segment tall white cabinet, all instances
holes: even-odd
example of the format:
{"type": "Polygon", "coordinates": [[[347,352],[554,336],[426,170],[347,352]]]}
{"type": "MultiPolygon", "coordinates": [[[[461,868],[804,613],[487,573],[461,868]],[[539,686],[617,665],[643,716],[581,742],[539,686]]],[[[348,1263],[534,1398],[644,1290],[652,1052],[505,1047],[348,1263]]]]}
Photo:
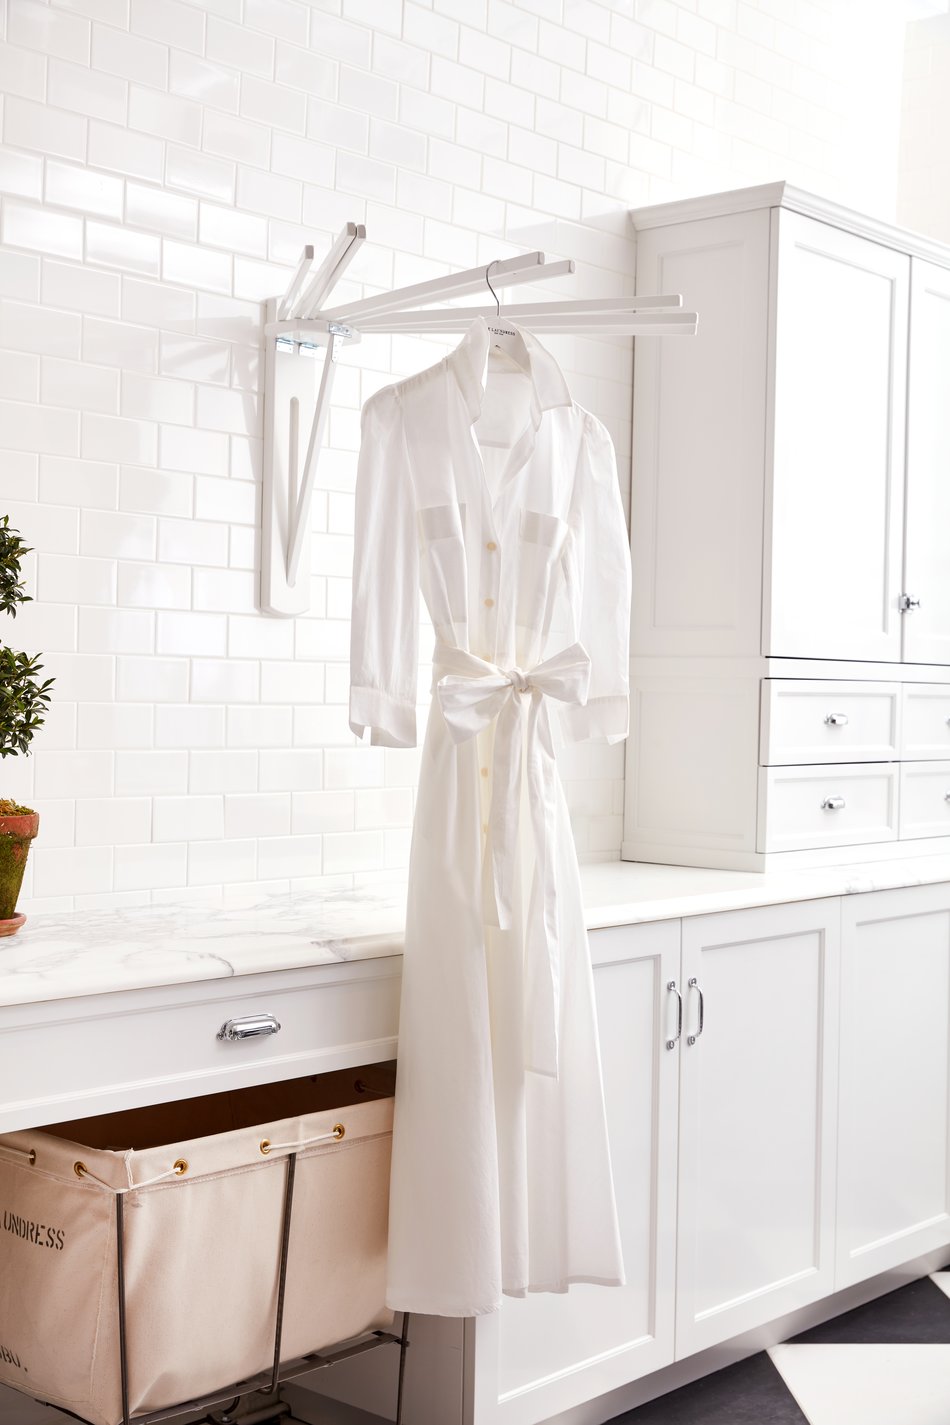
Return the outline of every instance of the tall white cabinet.
{"type": "Polygon", "coordinates": [[[950,847],[950,768],[936,765],[950,738],[950,588],[950,249],[777,184],[637,211],[639,291],[682,290],[701,313],[699,334],[691,341],[638,344],[634,394],[632,716],[623,855],[630,859],[747,869],[859,859],[950,847]],[[901,727],[907,702],[914,701],[913,746],[935,748],[930,778],[916,767],[910,792],[904,761],[921,760],[901,727]]]}

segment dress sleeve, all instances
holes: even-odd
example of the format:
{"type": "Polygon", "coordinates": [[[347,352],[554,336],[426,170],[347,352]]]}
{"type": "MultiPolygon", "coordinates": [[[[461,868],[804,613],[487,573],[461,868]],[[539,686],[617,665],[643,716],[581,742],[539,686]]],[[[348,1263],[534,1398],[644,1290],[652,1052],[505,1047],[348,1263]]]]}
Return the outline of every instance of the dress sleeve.
{"type": "Polygon", "coordinates": [[[613,743],[627,737],[629,721],[629,650],[631,590],[631,566],[627,527],[621,499],[614,448],[606,428],[590,416],[579,463],[571,516],[573,539],[571,582],[580,605],[577,636],[592,660],[588,702],[583,706],[567,706],[564,711],[563,730],[568,740],[598,739],[613,743]]]}
{"type": "Polygon", "coordinates": [[[359,739],[369,727],[373,746],[415,747],[418,648],[418,543],[414,500],[401,411],[396,395],[388,388],[370,399],[363,407],[355,502],[355,533],[351,628],[349,726],[359,739]]]}

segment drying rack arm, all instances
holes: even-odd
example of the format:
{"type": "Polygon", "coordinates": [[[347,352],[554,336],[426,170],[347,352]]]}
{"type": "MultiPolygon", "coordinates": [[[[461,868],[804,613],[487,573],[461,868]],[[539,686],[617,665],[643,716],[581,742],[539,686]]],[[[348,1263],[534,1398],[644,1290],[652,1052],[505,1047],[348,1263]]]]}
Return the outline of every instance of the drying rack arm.
{"type": "Polygon", "coordinates": [[[306,246],[282,298],[268,301],[265,325],[265,433],[261,559],[261,608],[286,617],[305,613],[309,603],[309,579],[298,579],[308,559],[310,517],[318,462],[326,428],[338,346],[371,335],[443,335],[466,330],[475,319],[509,318],[538,333],[608,336],[691,335],[697,331],[697,313],[682,310],[682,298],[675,294],[551,301],[476,308],[433,305],[487,292],[489,271],[491,291],[527,283],[547,282],[575,271],[573,259],[546,263],[543,251],[529,252],[328,308],[322,306],[366,238],[363,224],[347,223],[315,270],[313,246],[306,246]],[[308,362],[318,345],[326,348],[315,395],[315,372],[308,362]],[[299,460],[301,429],[313,410],[305,456],[299,460]]]}
{"type": "Polygon", "coordinates": [[[287,580],[290,585],[296,584],[304,540],[304,532],[308,529],[318,460],[329,410],[336,353],[337,334],[331,332],[327,343],[307,450],[301,473],[297,497],[288,533],[289,539],[287,555],[287,580]]]}

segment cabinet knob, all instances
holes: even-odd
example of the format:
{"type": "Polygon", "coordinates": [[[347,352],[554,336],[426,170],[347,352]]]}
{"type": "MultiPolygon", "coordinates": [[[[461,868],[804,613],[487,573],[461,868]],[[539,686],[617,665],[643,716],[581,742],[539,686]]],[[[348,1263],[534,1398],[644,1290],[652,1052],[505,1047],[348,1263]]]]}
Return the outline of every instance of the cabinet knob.
{"type": "Polygon", "coordinates": [[[822,809],[832,811],[838,810],[844,808],[846,804],[843,796],[828,796],[821,803],[822,809]]]}
{"type": "Polygon", "coordinates": [[[231,1042],[240,1041],[250,1038],[274,1035],[280,1031],[281,1025],[273,1015],[264,1014],[226,1021],[218,1032],[217,1039],[231,1042]]]}
{"type": "Polygon", "coordinates": [[[844,726],[848,725],[849,719],[847,714],[834,712],[827,714],[824,720],[825,724],[832,727],[844,726]]]}
{"type": "Polygon", "coordinates": [[[899,601],[899,609],[902,613],[915,610],[919,608],[921,602],[919,597],[908,594],[901,594],[899,601]]]}

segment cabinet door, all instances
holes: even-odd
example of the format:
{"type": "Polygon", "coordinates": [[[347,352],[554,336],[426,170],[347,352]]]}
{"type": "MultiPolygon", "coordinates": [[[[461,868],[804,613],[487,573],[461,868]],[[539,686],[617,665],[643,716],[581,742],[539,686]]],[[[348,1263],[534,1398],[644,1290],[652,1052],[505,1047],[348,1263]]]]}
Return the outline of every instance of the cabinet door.
{"type": "Polygon", "coordinates": [[[907,478],[904,591],[920,599],[920,605],[902,618],[905,661],[950,664],[950,579],[948,575],[947,533],[950,528],[950,270],[913,258],[912,265],[910,354],[908,377],[907,478]]]}
{"type": "Polygon", "coordinates": [[[623,1244],[626,1285],[622,1287],[573,1285],[565,1295],[539,1294],[520,1300],[505,1298],[501,1312],[477,1318],[471,1325],[474,1348],[474,1424],[532,1425],[672,1362],[673,1356],[674,1279],[678,1052],[665,1046],[675,1032],[677,1002],[666,986],[678,978],[680,926],[678,920],[598,931],[591,935],[610,1145],[623,1244]]]}
{"type": "Polygon", "coordinates": [[[836,1290],[950,1242],[950,1167],[948,1161],[950,974],[950,884],[848,896],[842,901],[842,973],[836,1290]]]}
{"type": "Polygon", "coordinates": [[[909,258],[886,247],[782,209],[772,214],[777,226],[771,508],[766,520],[771,554],[767,570],[764,654],[779,656],[899,661],[904,433],[909,258]]]}
{"type": "Polygon", "coordinates": [[[676,1354],[679,1359],[762,1324],[832,1291],[839,901],[831,898],[687,919],[683,923],[683,981],[697,980],[688,997],[681,1068],[676,1354]],[[699,1023],[699,990],[706,1001],[702,1032],[699,1023]]]}

